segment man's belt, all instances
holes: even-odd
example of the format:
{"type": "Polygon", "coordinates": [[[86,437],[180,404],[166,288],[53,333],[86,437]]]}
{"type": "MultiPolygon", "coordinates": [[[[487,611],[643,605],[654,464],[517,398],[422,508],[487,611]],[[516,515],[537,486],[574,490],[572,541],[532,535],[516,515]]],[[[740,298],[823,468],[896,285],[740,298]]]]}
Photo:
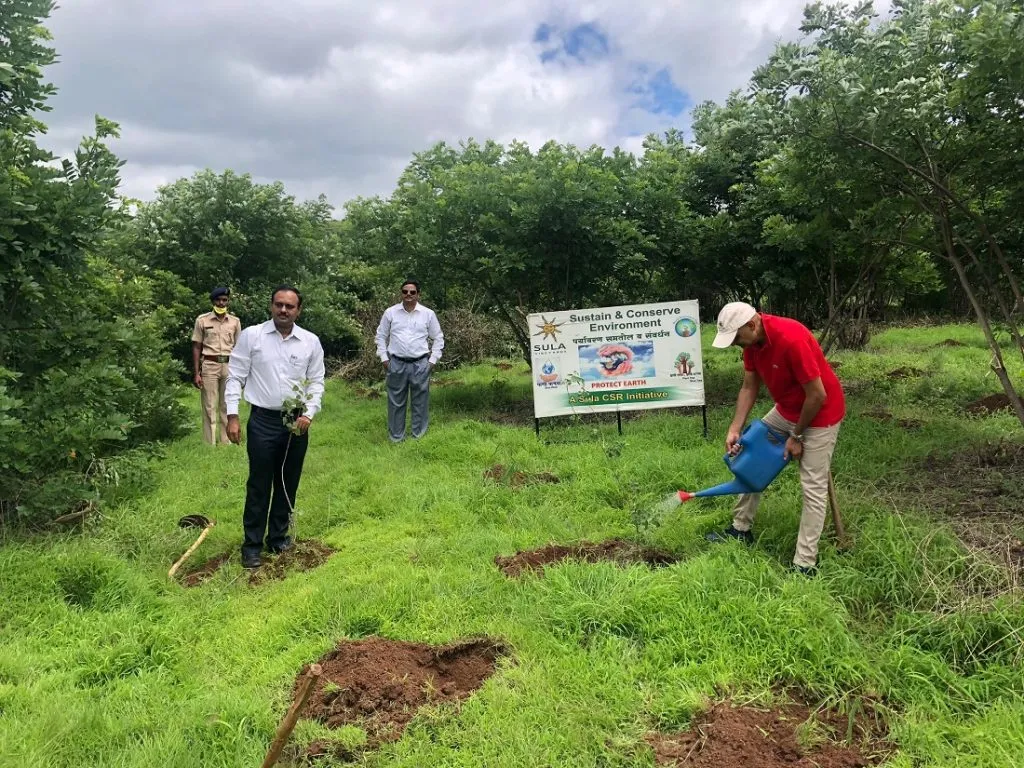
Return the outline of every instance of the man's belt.
{"type": "Polygon", "coordinates": [[[228,355],[203,355],[203,358],[207,361],[221,363],[228,363],[230,356],[228,355]]]}
{"type": "Polygon", "coordinates": [[[414,358],[403,357],[396,355],[389,355],[389,357],[399,360],[406,363],[411,363],[418,362],[428,357],[430,353],[414,358]]]}
{"type": "Polygon", "coordinates": [[[283,412],[279,409],[269,409],[254,405],[251,405],[251,412],[255,414],[262,414],[272,416],[281,417],[283,412]]]}

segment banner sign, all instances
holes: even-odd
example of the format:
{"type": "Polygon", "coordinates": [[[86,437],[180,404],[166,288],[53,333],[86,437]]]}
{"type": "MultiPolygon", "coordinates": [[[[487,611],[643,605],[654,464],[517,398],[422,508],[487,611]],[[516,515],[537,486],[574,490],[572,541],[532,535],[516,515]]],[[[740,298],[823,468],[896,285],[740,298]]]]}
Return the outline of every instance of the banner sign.
{"type": "Polygon", "coordinates": [[[687,406],[705,405],[698,301],[682,301],[665,303],[529,314],[535,418],[541,418],[579,413],[608,412],[687,406]]]}

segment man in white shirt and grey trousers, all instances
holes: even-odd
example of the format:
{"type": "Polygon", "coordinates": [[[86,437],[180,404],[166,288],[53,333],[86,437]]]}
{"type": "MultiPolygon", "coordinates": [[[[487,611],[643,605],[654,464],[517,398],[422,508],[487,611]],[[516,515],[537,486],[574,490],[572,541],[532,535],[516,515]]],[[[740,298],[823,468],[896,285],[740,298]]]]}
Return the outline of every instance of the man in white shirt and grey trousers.
{"type": "Polygon", "coordinates": [[[387,406],[389,440],[400,443],[405,437],[407,404],[411,398],[411,418],[412,436],[417,439],[426,433],[429,422],[429,380],[432,369],[441,356],[444,345],[444,337],[435,312],[419,302],[419,282],[409,280],[401,285],[401,303],[391,306],[384,312],[376,333],[377,353],[386,370],[387,406]]]}
{"type": "Polygon", "coordinates": [[[302,296],[294,287],[283,285],[272,293],[270,321],[244,329],[231,353],[225,394],[228,438],[234,444],[241,444],[239,406],[243,391],[251,410],[246,432],[249,469],[243,518],[244,540],[241,549],[243,568],[259,568],[264,544],[273,553],[284,552],[293,545],[289,535],[290,522],[308,443],[308,429],[321,407],[325,375],[324,354],[319,337],[295,324],[302,308],[302,296]],[[282,412],[285,402],[296,397],[304,403],[289,414],[282,412]],[[293,429],[285,425],[286,416],[293,429]]]}

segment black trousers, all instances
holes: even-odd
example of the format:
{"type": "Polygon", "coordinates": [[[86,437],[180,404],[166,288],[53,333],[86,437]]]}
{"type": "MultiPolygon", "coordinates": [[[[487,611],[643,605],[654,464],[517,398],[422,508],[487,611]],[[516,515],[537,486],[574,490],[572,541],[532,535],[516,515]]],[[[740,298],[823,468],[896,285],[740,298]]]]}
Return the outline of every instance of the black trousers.
{"type": "Polygon", "coordinates": [[[249,462],[249,473],[243,517],[244,537],[242,552],[259,554],[263,549],[265,532],[267,548],[273,550],[288,543],[289,501],[294,508],[305,455],[308,447],[308,435],[292,435],[283,424],[280,413],[254,408],[247,423],[247,450],[249,462]]]}

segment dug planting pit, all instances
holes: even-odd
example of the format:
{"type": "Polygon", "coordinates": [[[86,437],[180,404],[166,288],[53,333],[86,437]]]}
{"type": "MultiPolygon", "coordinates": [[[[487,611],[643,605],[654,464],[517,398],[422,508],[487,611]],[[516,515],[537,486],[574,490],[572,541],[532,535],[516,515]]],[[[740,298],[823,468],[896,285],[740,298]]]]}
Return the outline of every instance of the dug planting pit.
{"type": "Polygon", "coordinates": [[[250,574],[249,583],[255,585],[271,580],[278,580],[283,579],[291,573],[311,570],[323,564],[336,551],[321,542],[312,539],[296,541],[293,547],[278,555],[264,556],[263,565],[250,574]]]}
{"type": "MultiPolygon", "coordinates": [[[[268,581],[284,579],[291,573],[311,570],[323,564],[336,551],[321,542],[312,539],[296,541],[293,547],[279,555],[264,555],[262,567],[249,572],[248,581],[252,587],[268,581]]],[[[194,569],[187,572],[180,577],[180,583],[186,587],[196,587],[213,577],[220,569],[231,561],[233,557],[238,557],[238,549],[233,549],[214,557],[194,569]]]]}
{"type": "Polygon", "coordinates": [[[829,712],[815,712],[806,705],[796,704],[768,709],[738,706],[727,701],[718,704],[695,720],[688,731],[673,734],[659,733],[649,734],[645,741],[654,751],[656,765],[668,768],[837,768],[867,768],[881,763],[892,748],[883,741],[884,729],[875,717],[862,713],[855,717],[829,712]]]}
{"type": "Polygon", "coordinates": [[[196,587],[213,577],[230,559],[236,551],[232,550],[216,556],[208,560],[196,568],[187,572],[181,576],[179,580],[182,585],[186,587],[196,587]]]}
{"type": "MultiPolygon", "coordinates": [[[[353,724],[367,732],[367,741],[359,749],[365,752],[397,739],[423,706],[458,705],[480,687],[495,671],[498,660],[510,652],[501,642],[486,637],[440,646],[371,637],[341,643],[317,662],[322,669],[302,716],[333,729],[353,724]]],[[[307,746],[306,758],[330,755],[346,761],[354,757],[352,748],[320,740],[307,746]]],[[[294,696],[308,667],[296,677],[294,696]]]]}
{"type": "Polygon", "coordinates": [[[542,548],[526,551],[522,551],[510,556],[496,556],[494,562],[507,577],[516,578],[526,572],[542,571],[545,566],[571,560],[590,562],[610,561],[620,565],[644,564],[650,566],[664,566],[677,562],[677,558],[667,552],[642,546],[632,542],[614,539],[598,543],[583,542],[579,544],[569,545],[550,544],[542,548]]]}
{"type": "Polygon", "coordinates": [[[1003,411],[1010,411],[1012,408],[1009,398],[1005,393],[996,393],[981,398],[965,406],[966,413],[976,416],[988,416],[1003,411]]]}

